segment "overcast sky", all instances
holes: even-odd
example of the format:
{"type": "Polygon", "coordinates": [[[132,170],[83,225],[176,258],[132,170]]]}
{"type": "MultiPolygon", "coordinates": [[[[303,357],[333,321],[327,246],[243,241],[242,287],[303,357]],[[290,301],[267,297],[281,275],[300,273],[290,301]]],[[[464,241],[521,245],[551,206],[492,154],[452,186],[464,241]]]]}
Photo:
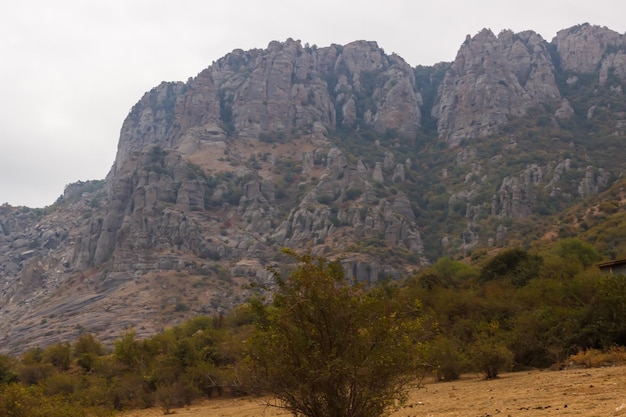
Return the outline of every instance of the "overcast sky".
{"type": "Polygon", "coordinates": [[[322,47],[333,43],[342,44],[361,39],[376,41],[388,53],[395,52],[413,66],[453,60],[466,35],[474,35],[485,27],[497,34],[503,29],[536,31],[548,41],[560,30],[585,22],[607,27],[621,33],[626,32],[626,3],[622,0],[459,0],[437,1],[409,0],[323,0],[298,2],[282,0],[55,0],[7,0],[0,3],[0,79],[3,84],[0,97],[0,204],[6,202],[14,206],[42,207],[52,204],[63,191],[66,184],[80,180],[103,179],[114,161],[121,125],[128,112],[144,93],[163,81],[184,81],[234,49],[265,48],[271,40],[283,41],[290,37],[322,47]]]}

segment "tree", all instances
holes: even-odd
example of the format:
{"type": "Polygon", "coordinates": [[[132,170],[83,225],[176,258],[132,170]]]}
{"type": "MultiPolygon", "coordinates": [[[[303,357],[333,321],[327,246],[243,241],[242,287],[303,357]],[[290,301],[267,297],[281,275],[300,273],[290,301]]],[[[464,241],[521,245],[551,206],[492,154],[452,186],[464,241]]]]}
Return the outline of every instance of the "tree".
{"type": "Polygon", "coordinates": [[[78,358],[85,354],[92,354],[95,356],[101,356],[105,353],[103,345],[91,334],[82,334],[78,339],[74,346],[73,355],[78,358]]]}
{"type": "Polygon", "coordinates": [[[16,373],[14,372],[15,366],[15,360],[11,357],[5,354],[0,354],[0,386],[3,384],[7,384],[17,382],[18,378],[16,373]]]}
{"type": "Polygon", "coordinates": [[[419,304],[407,297],[400,297],[397,290],[388,285],[379,286],[368,290],[345,280],[339,263],[307,255],[299,255],[286,251],[298,261],[298,267],[285,280],[274,270],[277,286],[272,305],[253,303],[257,327],[249,346],[249,356],[255,381],[278,399],[278,406],[297,415],[309,417],[376,417],[404,399],[409,384],[417,381],[422,348],[419,304]]]}
{"type": "Polygon", "coordinates": [[[104,348],[100,342],[91,334],[82,334],[79,338],[74,346],[73,355],[76,359],[76,363],[86,372],[90,372],[98,362],[99,357],[104,356],[104,348]]]}
{"type": "Polygon", "coordinates": [[[480,280],[484,282],[500,279],[508,279],[515,285],[519,287],[524,286],[529,280],[538,276],[542,260],[540,256],[530,254],[524,250],[516,248],[512,248],[501,252],[494,256],[482,267],[479,277],[480,280]]]}
{"type": "Polygon", "coordinates": [[[126,366],[131,370],[143,374],[147,373],[153,360],[155,355],[154,348],[148,341],[140,341],[135,338],[135,333],[133,330],[129,330],[119,339],[114,344],[113,355],[118,361],[126,366]]]}
{"type": "Polygon", "coordinates": [[[591,244],[576,238],[562,239],[558,244],[557,251],[558,255],[570,262],[579,262],[586,269],[601,259],[601,257],[596,249],[591,244]]]}
{"type": "Polygon", "coordinates": [[[588,322],[583,330],[596,341],[597,346],[606,349],[616,345],[626,346],[626,275],[607,275],[598,279],[595,290],[595,297],[592,299],[589,314],[588,322]]]}
{"type": "Polygon", "coordinates": [[[482,371],[487,379],[496,378],[502,370],[510,370],[513,364],[514,355],[507,347],[502,339],[500,325],[496,320],[489,323],[483,323],[479,326],[476,339],[470,349],[474,365],[478,370],[482,371]]]}
{"type": "Polygon", "coordinates": [[[68,370],[71,363],[71,349],[69,343],[59,343],[49,346],[44,350],[43,355],[43,359],[54,366],[58,369],[63,371],[68,370]]]}

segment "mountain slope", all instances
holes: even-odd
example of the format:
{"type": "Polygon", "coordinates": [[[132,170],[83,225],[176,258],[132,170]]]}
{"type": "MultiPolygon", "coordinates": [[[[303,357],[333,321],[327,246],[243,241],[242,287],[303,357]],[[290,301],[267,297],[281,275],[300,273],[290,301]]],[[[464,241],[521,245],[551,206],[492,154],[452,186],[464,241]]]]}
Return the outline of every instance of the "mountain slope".
{"type": "MultiPolygon", "coordinates": [[[[233,51],[186,82],[163,83],[141,97],[123,123],[115,162],[106,180],[70,185],[56,204],[41,211],[7,206],[0,207],[0,283],[0,343],[7,351],[70,337],[86,331],[111,339],[128,326],[136,326],[141,336],[196,314],[214,314],[243,301],[256,288],[270,283],[266,266],[281,266],[280,248],[286,246],[340,259],[348,277],[369,283],[386,277],[401,278],[444,255],[462,256],[490,248],[531,243],[552,229],[555,217],[582,201],[591,201],[622,176],[626,159],[618,157],[626,132],[624,35],[586,24],[560,31],[551,43],[532,32],[494,34],[485,29],[463,43],[454,62],[413,69],[397,55],[388,55],[373,42],[360,41],[321,48],[304,46],[298,41],[272,42],[263,50],[233,51]]],[[[606,249],[605,257],[621,255],[606,249]]]]}

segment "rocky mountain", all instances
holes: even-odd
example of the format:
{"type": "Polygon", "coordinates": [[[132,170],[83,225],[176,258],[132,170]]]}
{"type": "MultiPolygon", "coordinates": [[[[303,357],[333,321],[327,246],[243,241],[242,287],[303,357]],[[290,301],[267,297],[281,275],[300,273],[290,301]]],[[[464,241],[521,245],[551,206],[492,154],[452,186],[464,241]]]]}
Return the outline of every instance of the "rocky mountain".
{"type": "Polygon", "coordinates": [[[483,137],[494,132],[511,117],[523,116],[530,108],[560,99],[560,94],[556,80],[555,67],[550,52],[550,46],[536,33],[529,31],[516,34],[510,31],[505,31],[496,36],[490,31],[485,29],[472,38],[468,37],[464,43],[447,73],[442,83],[438,100],[432,110],[434,116],[438,121],[438,133],[447,140],[449,145],[458,145],[461,140],[476,137],[483,137]]]}
{"type": "MultiPolygon", "coordinates": [[[[1,206],[0,215],[0,349],[14,351],[91,332],[108,341],[131,326],[143,336],[197,314],[214,314],[232,307],[271,282],[266,268],[285,264],[279,249],[286,246],[341,260],[348,278],[363,282],[401,278],[443,256],[474,256],[505,245],[525,244],[555,228],[560,212],[585,199],[592,199],[621,177],[626,161],[618,156],[626,133],[626,106],[622,92],[626,80],[625,37],[608,29],[586,24],[560,31],[550,43],[534,32],[494,34],[486,29],[466,39],[453,62],[412,68],[399,56],[386,54],[375,42],[358,41],[346,45],[310,46],[299,41],[271,42],[266,49],[232,51],[186,82],[163,83],[145,94],[131,110],[122,126],[116,158],[105,180],[70,184],[56,203],[44,209],[1,206]]],[[[557,227],[556,236],[574,231],[557,227]]]]}

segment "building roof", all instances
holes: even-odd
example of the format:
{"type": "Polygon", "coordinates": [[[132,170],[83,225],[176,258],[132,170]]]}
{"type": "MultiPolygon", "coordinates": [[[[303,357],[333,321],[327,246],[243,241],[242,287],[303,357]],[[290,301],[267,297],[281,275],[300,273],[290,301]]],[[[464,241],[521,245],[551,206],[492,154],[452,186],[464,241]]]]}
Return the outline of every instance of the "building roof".
{"type": "Polygon", "coordinates": [[[615,260],[596,264],[597,267],[601,269],[611,267],[622,265],[626,265],[626,259],[618,259],[620,260],[615,260]]]}

